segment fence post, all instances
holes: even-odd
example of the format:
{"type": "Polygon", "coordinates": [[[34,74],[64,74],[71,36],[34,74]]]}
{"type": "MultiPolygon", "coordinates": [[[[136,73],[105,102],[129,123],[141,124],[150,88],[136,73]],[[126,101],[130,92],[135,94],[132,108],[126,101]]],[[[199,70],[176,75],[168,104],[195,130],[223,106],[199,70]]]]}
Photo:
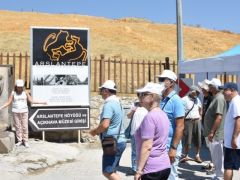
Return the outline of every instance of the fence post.
{"type": "Polygon", "coordinates": [[[151,82],[151,64],[149,60],[148,63],[148,82],[151,82]]]}
{"type": "Polygon", "coordinates": [[[125,65],[125,70],[126,74],[125,72],[126,78],[126,80],[125,85],[126,85],[125,89],[125,93],[128,93],[128,65],[127,60],[126,58],[125,65]]]}
{"type": "MultiPolygon", "coordinates": [[[[94,80],[93,78],[94,86],[94,90],[96,93],[97,89],[97,58],[95,57],[93,61],[94,63],[93,62],[94,66],[94,80]]],[[[91,62],[92,62],[92,61],[91,60],[91,62]]]]}
{"type": "Polygon", "coordinates": [[[3,64],[3,54],[1,52],[0,59],[0,64],[3,64]]]}
{"type": "Polygon", "coordinates": [[[143,67],[142,71],[143,69],[143,83],[145,86],[145,60],[143,60],[143,64],[142,69],[143,67]]]}
{"type": "Polygon", "coordinates": [[[30,78],[27,77],[28,73],[28,55],[26,51],[25,56],[25,78],[26,88],[29,88],[30,87],[29,83],[30,85],[29,80],[30,78]]]}
{"type": "Polygon", "coordinates": [[[100,56],[100,86],[104,83],[105,77],[104,63],[104,59],[105,57],[102,53],[100,56]]]}
{"type": "Polygon", "coordinates": [[[123,72],[122,74],[122,66],[123,62],[121,57],[120,60],[120,93],[122,93],[122,78],[123,80],[122,76],[123,72]]]}
{"type": "Polygon", "coordinates": [[[18,79],[22,79],[22,53],[20,53],[19,58],[19,74],[18,79]]]}
{"type": "Polygon", "coordinates": [[[165,57],[165,60],[164,69],[168,69],[169,71],[170,68],[169,57],[165,57]]]}
{"type": "Polygon", "coordinates": [[[9,64],[9,60],[10,56],[8,52],[7,55],[7,62],[5,63],[9,64]]]}
{"type": "Polygon", "coordinates": [[[133,60],[132,58],[131,65],[131,93],[134,93],[134,66],[133,68],[134,64],[133,60]]]}
{"type": "Polygon", "coordinates": [[[152,74],[154,74],[153,78],[155,79],[153,79],[156,84],[156,74],[157,76],[156,71],[157,71],[156,68],[156,60],[154,60],[154,73],[152,74]]]}
{"type": "Polygon", "coordinates": [[[223,80],[225,84],[227,81],[227,74],[228,73],[224,72],[224,77],[223,75],[224,79],[225,80],[223,80]]]}
{"type": "Polygon", "coordinates": [[[13,78],[14,76],[13,81],[15,84],[16,76],[16,56],[14,52],[13,57],[13,62],[14,74],[13,78]]]}

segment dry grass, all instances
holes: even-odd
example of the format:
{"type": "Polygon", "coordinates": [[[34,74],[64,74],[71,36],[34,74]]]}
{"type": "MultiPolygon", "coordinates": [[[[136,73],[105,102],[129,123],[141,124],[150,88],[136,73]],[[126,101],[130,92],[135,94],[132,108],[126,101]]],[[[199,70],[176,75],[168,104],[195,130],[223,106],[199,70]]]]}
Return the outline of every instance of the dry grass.
{"type": "MultiPolygon", "coordinates": [[[[67,27],[86,27],[90,28],[90,47],[91,57],[98,56],[103,53],[107,57],[114,57],[141,59],[146,59],[150,60],[157,59],[164,59],[167,55],[171,59],[176,59],[176,26],[169,24],[157,24],[142,19],[128,18],[113,20],[103,18],[77,15],[48,14],[44,13],[22,12],[0,11],[0,52],[5,52],[16,53],[30,51],[30,26],[44,26],[67,27]]],[[[236,34],[223,31],[217,31],[205,29],[197,27],[190,27],[184,26],[184,51],[186,59],[212,56],[222,52],[240,43],[240,34],[236,34]]]]}

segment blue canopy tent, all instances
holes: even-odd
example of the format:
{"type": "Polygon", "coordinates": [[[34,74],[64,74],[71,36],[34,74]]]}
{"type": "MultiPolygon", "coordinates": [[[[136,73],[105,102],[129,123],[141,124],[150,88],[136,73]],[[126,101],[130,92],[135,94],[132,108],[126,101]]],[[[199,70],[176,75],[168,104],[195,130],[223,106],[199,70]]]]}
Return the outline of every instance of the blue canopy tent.
{"type": "Polygon", "coordinates": [[[232,56],[240,54],[240,45],[238,45],[234,47],[229,50],[226,51],[216,56],[217,57],[219,57],[232,56]]]}

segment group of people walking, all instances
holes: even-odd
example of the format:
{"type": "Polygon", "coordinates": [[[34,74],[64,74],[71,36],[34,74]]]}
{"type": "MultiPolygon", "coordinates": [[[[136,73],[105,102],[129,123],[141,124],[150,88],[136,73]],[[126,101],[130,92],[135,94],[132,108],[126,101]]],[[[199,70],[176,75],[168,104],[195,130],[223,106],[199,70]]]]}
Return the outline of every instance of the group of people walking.
{"type": "MultiPolygon", "coordinates": [[[[238,86],[234,83],[226,83],[223,87],[220,80],[215,78],[199,82],[197,86],[192,86],[188,94],[184,97],[180,98],[174,88],[177,81],[177,77],[175,73],[169,70],[165,70],[158,77],[159,84],[150,82],[136,91],[138,98],[138,103],[134,103],[128,115],[131,120],[131,133],[132,161],[132,172],[135,180],[141,179],[143,180],[168,179],[173,180],[178,179],[178,168],[179,162],[184,162],[189,160],[188,153],[193,143],[196,151],[194,160],[198,163],[202,163],[200,152],[203,136],[204,136],[210,152],[212,164],[208,165],[209,168],[215,168],[213,179],[232,179],[234,169],[238,170],[240,167],[240,97],[238,94],[238,86]],[[200,101],[200,95],[204,96],[200,101]]],[[[113,81],[107,80],[99,89],[103,99],[105,100],[100,117],[100,124],[89,132],[92,136],[99,135],[102,142],[109,137],[115,138],[115,143],[111,142],[108,147],[115,148],[115,153],[109,154],[104,143],[103,146],[102,171],[104,176],[109,179],[121,179],[116,172],[122,154],[126,146],[123,123],[124,115],[123,109],[119,100],[116,95],[117,87],[113,81]]]]}
{"type": "MultiPolygon", "coordinates": [[[[205,140],[210,153],[211,161],[205,168],[209,168],[209,172],[213,172],[213,179],[220,179],[231,180],[233,176],[233,170],[239,170],[240,166],[240,97],[238,93],[238,87],[236,83],[228,82],[223,85],[219,79],[215,78],[198,82],[198,86],[192,86],[186,96],[180,98],[174,88],[177,81],[177,77],[175,73],[169,70],[164,70],[161,74],[157,76],[159,83],[155,83],[149,82],[142,88],[136,90],[138,101],[134,102],[130,110],[127,115],[131,122],[130,136],[132,151],[132,170],[129,174],[134,176],[134,180],[174,180],[178,179],[178,168],[179,162],[185,162],[190,159],[188,155],[190,149],[193,143],[195,150],[195,155],[194,160],[198,163],[202,163],[200,152],[202,140],[205,140]]],[[[117,90],[116,84],[112,80],[108,80],[99,87],[101,96],[104,100],[104,104],[100,116],[100,124],[95,128],[89,131],[92,136],[99,135],[102,142],[103,151],[102,164],[102,170],[103,174],[107,179],[116,180],[121,179],[116,172],[116,170],[126,146],[126,142],[124,124],[124,110],[118,97],[116,96],[117,90]]],[[[17,80],[14,89],[6,103],[0,106],[0,110],[12,104],[12,109],[16,130],[17,146],[24,145],[29,148],[28,139],[28,111],[27,102],[41,104],[47,104],[43,101],[35,101],[24,89],[24,80],[17,80]]]]}

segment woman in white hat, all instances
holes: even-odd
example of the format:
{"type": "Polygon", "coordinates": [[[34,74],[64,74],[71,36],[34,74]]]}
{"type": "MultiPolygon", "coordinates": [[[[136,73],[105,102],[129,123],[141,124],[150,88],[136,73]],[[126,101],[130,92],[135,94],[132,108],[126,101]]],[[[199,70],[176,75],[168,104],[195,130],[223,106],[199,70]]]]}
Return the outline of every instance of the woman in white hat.
{"type": "Polygon", "coordinates": [[[147,83],[147,85],[143,88],[136,91],[140,94],[140,101],[144,107],[148,110],[148,114],[144,118],[140,126],[135,134],[137,149],[137,169],[135,177],[135,180],[156,180],[160,179],[163,180],[167,180],[170,173],[171,167],[167,149],[167,142],[169,131],[169,126],[170,126],[168,118],[165,112],[160,109],[159,105],[162,93],[162,89],[163,91],[165,87],[155,83],[147,83]]]}
{"type": "Polygon", "coordinates": [[[25,145],[25,147],[29,147],[28,140],[28,108],[27,101],[28,101],[33,104],[46,104],[46,102],[34,101],[30,95],[29,94],[29,93],[24,90],[24,81],[20,79],[16,80],[14,91],[13,91],[5,104],[0,107],[0,110],[12,104],[12,108],[13,116],[16,132],[17,141],[16,146],[25,145]]]}

